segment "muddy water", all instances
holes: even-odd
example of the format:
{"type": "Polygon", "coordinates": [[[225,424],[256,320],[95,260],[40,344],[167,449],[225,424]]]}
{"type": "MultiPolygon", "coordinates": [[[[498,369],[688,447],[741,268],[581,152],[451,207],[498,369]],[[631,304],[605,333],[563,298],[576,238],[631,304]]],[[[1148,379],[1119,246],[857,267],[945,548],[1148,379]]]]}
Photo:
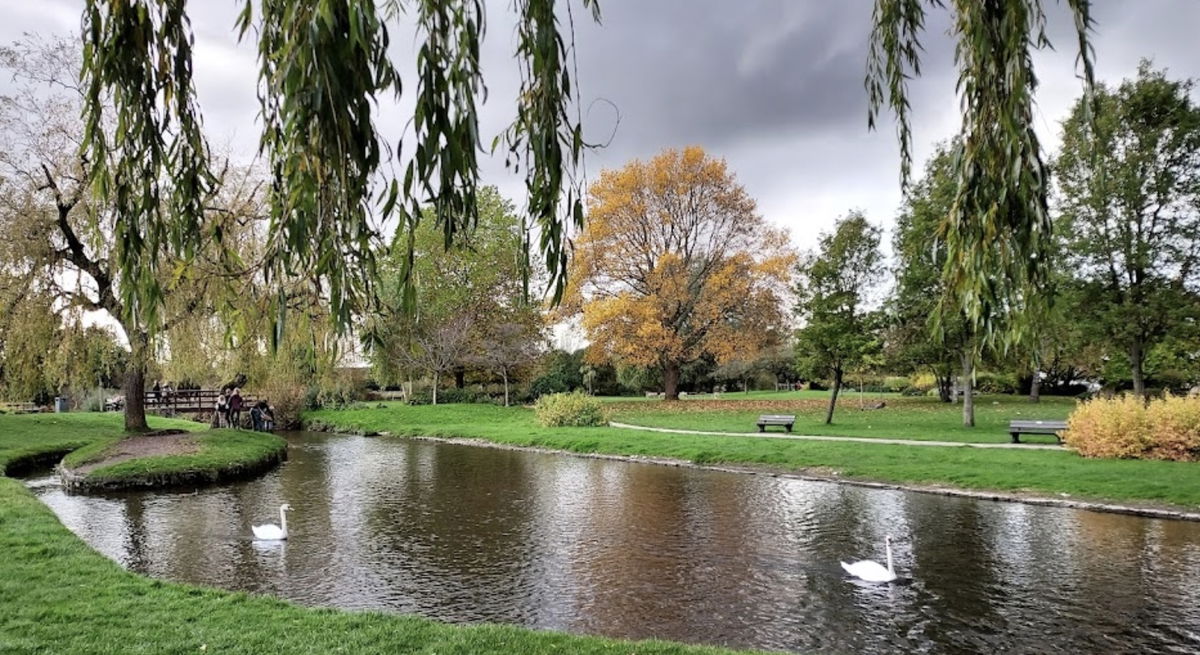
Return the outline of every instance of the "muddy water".
{"type": "Polygon", "coordinates": [[[134,493],[96,498],[68,495],[50,478],[30,479],[29,484],[69,527],[99,551],[136,571],[164,578],[281,596],[307,605],[381,609],[461,623],[498,622],[581,633],[817,653],[1200,652],[1200,524],[1149,519],[754,476],[402,440],[295,434],[287,464],[261,480],[183,493],[134,493]],[[883,535],[895,536],[895,561],[905,583],[873,587],[846,579],[837,560],[864,557],[883,561],[883,535]],[[286,544],[252,542],[250,525],[277,521],[277,506],[285,501],[293,507],[286,544]]]}

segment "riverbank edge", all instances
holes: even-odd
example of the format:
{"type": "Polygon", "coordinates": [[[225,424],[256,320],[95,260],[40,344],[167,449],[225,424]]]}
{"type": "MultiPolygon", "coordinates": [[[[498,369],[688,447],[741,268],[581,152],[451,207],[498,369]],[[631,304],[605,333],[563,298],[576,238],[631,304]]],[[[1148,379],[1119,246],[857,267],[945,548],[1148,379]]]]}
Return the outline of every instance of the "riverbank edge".
{"type": "Polygon", "coordinates": [[[338,652],[382,654],[405,650],[454,653],[511,652],[544,655],[572,652],[584,655],[618,653],[633,655],[736,655],[762,652],[657,640],[629,640],[497,624],[456,625],[408,614],[306,607],[268,594],[254,594],[168,581],[128,571],[81,540],[14,475],[33,470],[86,444],[71,447],[59,444],[44,450],[30,449],[8,457],[0,448],[0,502],[0,516],[0,550],[10,555],[0,559],[0,652],[10,647],[39,653],[53,642],[60,653],[114,652],[134,644],[161,646],[163,651],[265,652],[309,654],[338,652]],[[46,620],[47,613],[76,616],[67,632],[46,620]],[[9,639],[17,628],[23,628],[18,642],[9,639]],[[116,593],[107,603],[97,598],[116,593]],[[145,640],[147,633],[155,636],[153,643],[145,640]],[[288,630],[272,632],[281,625],[288,630]]]}
{"type": "Polygon", "coordinates": [[[339,430],[333,425],[319,421],[305,422],[306,430],[352,436],[404,438],[452,444],[477,446],[516,451],[648,464],[731,473],[759,475],[807,481],[826,482],[882,490],[894,490],[997,502],[1007,502],[1135,516],[1146,518],[1200,522],[1200,512],[1189,508],[1167,505],[1136,504],[1106,500],[1061,498],[1033,493],[972,489],[941,485],[907,483],[825,474],[810,470],[734,464],[704,464],[681,459],[651,456],[580,452],[546,447],[517,445],[493,441],[480,437],[447,437],[408,435],[394,435],[388,432],[356,431],[339,430]]]}
{"type": "MultiPolygon", "coordinates": [[[[145,464],[158,459],[167,464],[160,469],[148,472],[114,472],[100,460],[101,467],[85,472],[68,467],[62,460],[54,469],[65,488],[72,493],[102,493],[131,490],[167,490],[175,488],[204,486],[254,478],[275,468],[287,459],[288,446],[286,440],[272,433],[258,432],[242,432],[243,438],[252,439],[252,448],[215,465],[198,464],[209,454],[213,438],[219,439],[221,435],[196,432],[200,448],[197,452],[172,455],[158,455],[126,459],[120,462],[122,469],[145,464]]],[[[121,440],[115,440],[105,447],[117,445],[121,440]]]]}

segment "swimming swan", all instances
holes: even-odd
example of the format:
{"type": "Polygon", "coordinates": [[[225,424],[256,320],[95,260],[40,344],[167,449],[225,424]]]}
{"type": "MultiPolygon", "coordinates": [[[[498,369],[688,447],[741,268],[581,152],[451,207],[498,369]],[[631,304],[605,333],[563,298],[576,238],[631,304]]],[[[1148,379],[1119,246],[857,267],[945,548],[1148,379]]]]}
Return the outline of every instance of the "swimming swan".
{"type": "Polygon", "coordinates": [[[286,512],[292,509],[289,504],[282,504],[279,509],[281,526],[269,524],[258,526],[251,526],[256,540],[269,540],[273,541],[284,540],[288,539],[286,512]]]}
{"type": "Polygon", "coordinates": [[[893,564],[893,558],[890,543],[891,539],[890,535],[885,537],[887,564],[886,568],[874,561],[864,560],[851,563],[841,562],[842,568],[851,575],[865,581],[878,583],[891,582],[897,579],[893,564]]]}

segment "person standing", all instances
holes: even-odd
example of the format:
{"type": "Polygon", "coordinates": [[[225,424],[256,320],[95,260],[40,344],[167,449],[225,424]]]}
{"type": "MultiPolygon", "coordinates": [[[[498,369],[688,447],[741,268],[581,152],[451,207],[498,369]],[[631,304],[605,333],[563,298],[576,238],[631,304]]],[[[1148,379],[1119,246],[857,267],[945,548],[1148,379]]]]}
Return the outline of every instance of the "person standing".
{"type": "Polygon", "coordinates": [[[230,427],[236,429],[240,429],[241,425],[240,420],[240,414],[242,409],[243,401],[242,397],[240,393],[240,388],[234,388],[234,389],[228,400],[229,406],[230,427]]]}
{"type": "Polygon", "coordinates": [[[215,408],[213,420],[213,427],[218,428],[224,427],[227,423],[228,415],[228,405],[226,393],[223,389],[218,396],[215,404],[215,408]]]}

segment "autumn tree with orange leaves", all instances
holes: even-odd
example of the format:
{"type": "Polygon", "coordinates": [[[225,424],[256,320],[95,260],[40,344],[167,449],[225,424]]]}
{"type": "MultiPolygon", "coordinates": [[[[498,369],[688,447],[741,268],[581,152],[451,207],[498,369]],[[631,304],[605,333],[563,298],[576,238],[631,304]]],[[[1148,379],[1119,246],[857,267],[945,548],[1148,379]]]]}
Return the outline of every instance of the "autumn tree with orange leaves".
{"type": "Polygon", "coordinates": [[[699,146],[679,150],[668,149],[648,161],[634,160],[619,170],[605,170],[589,190],[587,226],[575,241],[565,308],[582,315],[582,325],[590,341],[589,358],[661,370],[667,400],[678,399],[681,367],[708,354],[719,362],[749,358],[780,340],[784,323],[783,300],[795,259],[785,232],[769,226],[756,211],[756,205],[722,160],[709,157],[699,146]]]}

